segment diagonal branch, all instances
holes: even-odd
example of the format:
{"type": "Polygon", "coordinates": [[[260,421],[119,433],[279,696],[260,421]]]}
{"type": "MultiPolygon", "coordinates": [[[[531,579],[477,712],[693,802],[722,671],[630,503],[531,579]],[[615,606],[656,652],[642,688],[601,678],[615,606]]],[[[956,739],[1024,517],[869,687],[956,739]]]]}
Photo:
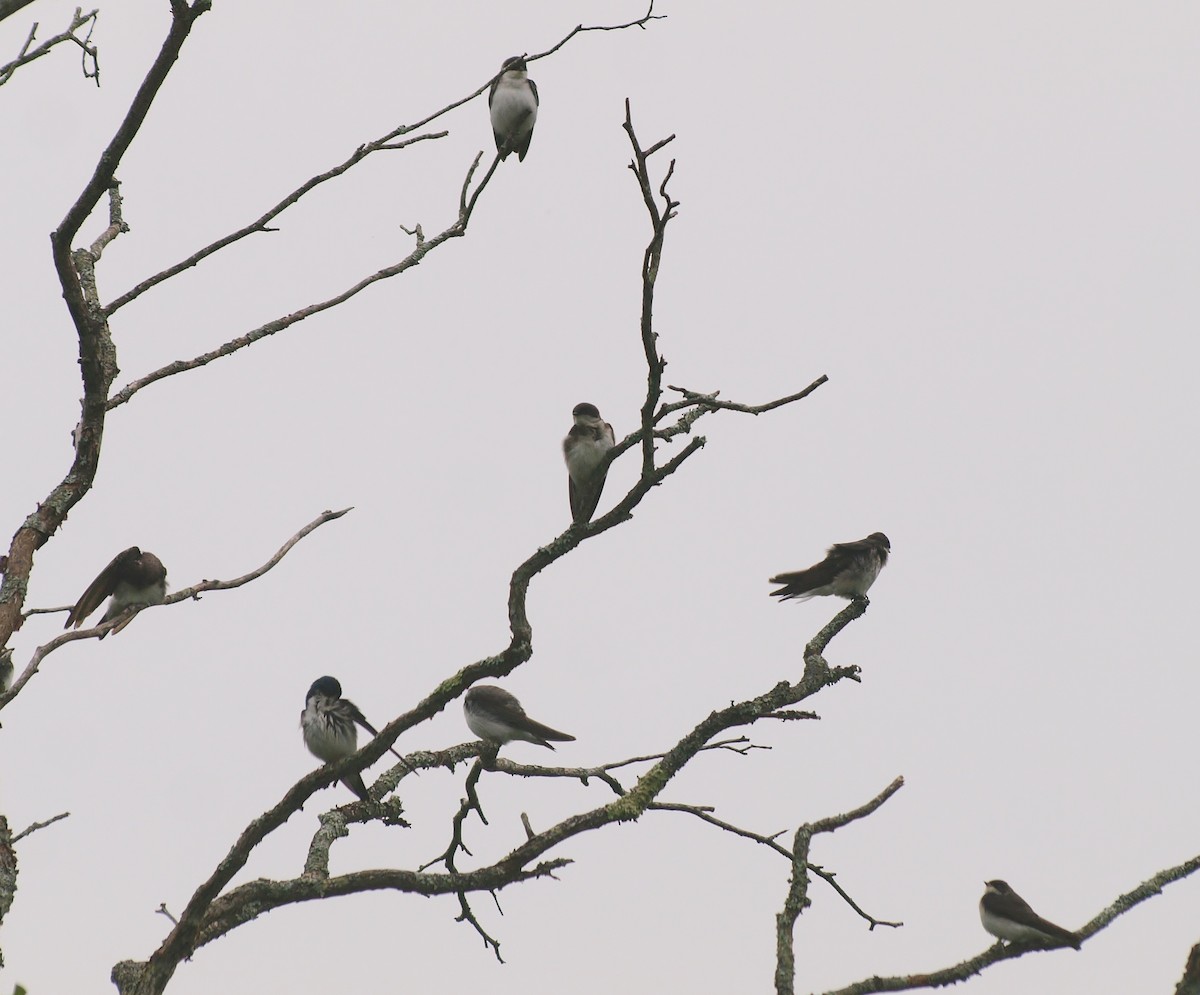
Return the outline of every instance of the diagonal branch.
{"type": "Polygon", "coordinates": [[[118,372],[115,349],[88,268],[94,260],[87,249],[72,253],[72,244],[82,224],[108,190],[119,218],[119,200],[115,194],[115,173],[125,152],[130,146],[199,16],[210,8],[210,0],[196,0],[190,6],[182,0],[171,0],[172,20],[166,39],[115,134],[100,157],[90,179],[51,237],[52,257],[67,308],[77,332],[83,392],[81,419],[75,433],[75,455],[68,473],[17,529],[10,544],[4,578],[0,586],[0,649],[23,621],[21,614],[35,552],[55,534],[70,511],[91,488],[98,468],[108,392],[118,372]]]}
{"type": "Polygon", "coordinates": [[[145,279],[109,303],[103,310],[107,317],[155,286],[198,264],[220,250],[252,234],[278,231],[270,226],[272,221],[316,187],[341,175],[372,153],[384,149],[399,149],[423,141],[445,138],[450,132],[443,131],[416,136],[403,142],[391,144],[392,134],[360,146],[342,163],[310,178],[253,221],[196,251],[186,258],[145,279]]]}
{"type": "MultiPolygon", "coordinates": [[[[995,963],[1016,958],[1048,948],[1016,944],[1008,944],[998,941],[982,953],[947,968],[928,973],[886,977],[874,977],[828,992],[824,995],[869,995],[873,993],[944,987],[967,979],[995,963]]],[[[1200,854],[1182,863],[1159,872],[1133,890],[1120,896],[1077,932],[1081,939],[1090,938],[1141,903],[1160,893],[1166,885],[1188,877],[1200,868],[1200,854]]]]}
{"type": "Polygon", "coordinates": [[[14,836],[12,840],[14,844],[24,838],[36,832],[70,816],[70,812],[63,812],[46,820],[39,822],[35,822],[19,833],[14,836]]]}
{"type": "MultiPolygon", "coordinates": [[[[104,311],[109,316],[148,290],[183,271],[194,266],[220,250],[252,234],[274,230],[268,227],[273,220],[318,186],[341,175],[375,152],[402,148],[420,141],[447,137],[448,131],[418,136],[401,142],[395,140],[420,129],[473,100],[489,89],[499,72],[467,95],[452,102],[412,124],[398,126],[376,139],[361,145],[343,162],[309,179],[252,222],[196,251],[183,260],[142,281],[112,301],[104,311]]],[[[544,52],[527,57],[527,62],[542,59],[556,52],[578,34],[591,31],[609,31],[637,27],[645,28],[648,22],[663,18],[654,14],[652,1],[647,13],[639,19],[618,25],[576,26],[556,44],[544,52]]],[[[469,205],[473,210],[475,200],[491,175],[490,170],[469,205]]],[[[464,197],[461,211],[468,219],[470,214],[464,197]]]]}
{"type": "MultiPolygon", "coordinates": [[[[242,586],[260,577],[278,564],[297,543],[323,524],[340,518],[352,509],[347,508],[340,511],[326,511],[287,540],[281,548],[263,565],[247,574],[230,581],[204,581],[168,596],[162,604],[167,605],[190,599],[198,600],[201,593],[212,590],[226,590],[242,586]]],[[[101,638],[119,625],[127,624],[131,616],[123,615],[90,628],[65,631],[37,648],[19,678],[0,695],[0,711],[11,702],[38,671],[42,661],[61,646],[83,639],[101,638]]],[[[135,607],[131,609],[135,614],[148,609],[135,607]]],[[[70,611],[69,606],[52,611],[70,611]]],[[[43,614],[46,609],[36,609],[43,614]]]]}

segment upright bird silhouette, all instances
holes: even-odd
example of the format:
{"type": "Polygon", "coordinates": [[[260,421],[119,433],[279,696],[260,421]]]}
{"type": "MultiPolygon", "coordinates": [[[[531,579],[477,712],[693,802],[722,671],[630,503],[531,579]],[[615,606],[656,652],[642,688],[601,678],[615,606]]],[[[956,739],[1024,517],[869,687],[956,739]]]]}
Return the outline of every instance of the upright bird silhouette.
{"type": "Polygon", "coordinates": [[[502,162],[515,150],[521,162],[527,154],[538,112],[539,98],[536,84],[528,78],[526,62],[522,55],[505,59],[500,73],[492,83],[489,94],[490,118],[498,153],[502,162]]]}
{"type": "Polygon", "coordinates": [[[616,444],[612,425],[604,421],[595,405],[584,402],[575,406],[572,413],[574,422],[563,442],[563,453],[569,476],[569,499],[573,522],[582,524],[589,522],[595,513],[606,480],[607,470],[604,461],[606,454],[616,444]]]}

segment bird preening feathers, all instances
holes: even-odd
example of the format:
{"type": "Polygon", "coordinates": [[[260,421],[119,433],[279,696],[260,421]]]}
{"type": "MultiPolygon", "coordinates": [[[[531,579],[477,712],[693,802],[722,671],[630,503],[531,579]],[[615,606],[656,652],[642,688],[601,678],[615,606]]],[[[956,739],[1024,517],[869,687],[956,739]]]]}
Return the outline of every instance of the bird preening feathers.
{"type": "Polygon", "coordinates": [[[551,740],[562,742],[575,740],[574,736],[558,731],[528,717],[517,698],[505,690],[495,685],[476,685],[469,689],[463,700],[465,719],[471,731],[482,739],[498,746],[514,740],[527,741],[554,750],[551,740]]]}
{"type": "Polygon", "coordinates": [[[1048,921],[1037,915],[1025,900],[1020,897],[1004,880],[985,881],[985,891],[979,904],[981,922],[986,931],[997,938],[1008,942],[1068,945],[1079,951],[1081,942],[1077,934],[1048,921]]]}
{"type": "MultiPolygon", "coordinates": [[[[342,697],[341,683],[331,676],[324,676],[313,682],[307,694],[305,709],[301,712],[300,723],[305,744],[310,752],[325,763],[337,762],[357,751],[357,724],[376,737],[377,732],[354,703],[342,697]]],[[[343,777],[342,782],[362,800],[367,800],[369,796],[360,772],[355,771],[343,777]]],[[[396,750],[389,748],[408,770],[413,770],[396,750]]]]}
{"type": "Polygon", "coordinates": [[[492,83],[489,94],[490,118],[499,157],[503,162],[513,151],[518,154],[519,161],[523,161],[528,151],[539,105],[537,85],[528,78],[526,62],[522,55],[505,59],[500,73],[492,83]]]}
{"type": "Polygon", "coordinates": [[[573,522],[583,524],[589,522],[594,514],[604,486],[607,472],[605,457],[616,441],[611,424],[604,421],[595,405],[584,402],[575,406],[572,413],[574,422],[563,442],[563,452],[569,475],[569,499],[573,522]]]}
{"type": "Polygon", "coordinates": [[[770,583],[784,585],[779,589],[771,592],[771,596],[779,597],[783,600],[794,599],[804,600],[816,596],[834,595],[849,599],[864,596],[887,561],[891,546],[887,536],[877,531],[861,541],[833,544],[822,561],[804,570],[781,574],[770,578],[770,583]]]}
{"type": "MultiPolygon", "coordinates": [[[[118,554],[92,582],[69,613],[64,628],[79,628],[87,617],[94,613],[105,599],[111,597],[110,605],[98,624],[108,623],[133,608],[161,604],[166,596],[166,570],[161,561],[153,554],[133,546],[118,554]]],[[[119,632],[131,621],[135,613],[130,611],[129,616],[112,629],[113,633],[119,632]]]]}

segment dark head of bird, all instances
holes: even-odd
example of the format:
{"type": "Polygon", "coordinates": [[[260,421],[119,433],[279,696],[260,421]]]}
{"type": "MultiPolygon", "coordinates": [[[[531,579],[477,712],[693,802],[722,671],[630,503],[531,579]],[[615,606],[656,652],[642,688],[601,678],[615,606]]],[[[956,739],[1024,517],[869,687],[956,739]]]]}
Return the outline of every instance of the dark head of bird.
{"type": "Polygon", "coordinates": [[[342,693],[342,689],[338,680],[330,676],[324,676],[314,681],[307,693],[306,700],[310,699],[315,695],[319,694],[334,699],[340,699],[342,693]]]}

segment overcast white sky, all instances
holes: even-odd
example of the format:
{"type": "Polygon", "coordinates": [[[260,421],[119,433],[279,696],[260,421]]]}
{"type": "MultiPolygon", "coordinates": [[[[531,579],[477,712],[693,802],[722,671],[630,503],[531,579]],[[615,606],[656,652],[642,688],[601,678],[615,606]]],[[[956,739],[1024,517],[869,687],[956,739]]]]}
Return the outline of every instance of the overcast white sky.
{"type": "MultiPolygon", "coordinates": [[[[407,274],[235,356],[150,388],[109,418],[97,486],[38,556],[28,606],[69,604],[115,552],[136,542],[161,556],[173,587],[245,573],[321,510],[354,505],[253,586],[145,614],[118,637],[61,649],[2,718],[2,809],[16,829],[68,809],[72,817],[20,843],[19,894],[3,928],[4,988],[21,981],[34,995],[108,993],[113,962],[149,956],[170,926],[155,908],[180,910],[244,826],[314,766],[295,725],[310,681],[327,672],[381,726],[462,665],[504,647],[509,572],[570,522],[559,444],[578,400],[595,402],[620,435],[634,427],[645,381],[636,321],[646,224],[620,123],[628,96],[644,143],[673,133],[680,216],[669,231],[655,315],[669,381],[755,404],[831,377],[811,399],[761,418],[720,414],[701,423],[709,444],[636,513],[535,580],[529,596],[535,656],[505,682],[534,716],[579,737],[554,755],[517,743],[512,759],[587,765],[665,749],[713,709],[799,675],[803,644],[843,603],[774,604],[766,577],[813,563],[828,544],[885,530],[894,547],[867,614],[830,647],[831,663],[859,663],[864,677],[817,698],[821,723],[759,726],[750,735],[773,751],[699,758],[663,799],[716,805],[718,817],[767,834],[861,804],[902,773],[908,785],[872,819],[820,840],[813,854],[874,915],[906,924],[872,932],[820,882],[797,929],[798,991],[820,991],[868,976],[943,968],[989,946],[975,909],[985,878],[1004,877],[1045,916],[1074,929],[1154,872],[1200,852],[1196,771],[1196,443],[1199,13],[1194,3],[665,3],[649,30],[585,35],[530,69],[543,98],[529,157],[501,166],[467,233],[407,274]]],[[[509,962],[499,966],[448,900],[374,894],[277,911],[200,951],[172,982],[172,994],[353,991],[767,992],[788,867],[777,854],[665,813],[570,842],[561,881],[522,885],[476,907],[509,962]]],[[[129,225],[99,268],[104,300],[244,223],[361,144],[471,92],[512,53],[543,51],[575,25],[638,17],[640,3],[217,3],[196,29],[120,172],[129,225]]],[[[66,48],[18,73],[0,93],[4,159],[0,529],[9,536],[69,467],[80,392],[76,340],[55,281],[47,239],[93,168],[167,31],[167,4],[104,0],[98,32],[103,88],[84,81],[66,48]]],[[[438,231],[452,220],[466,165],[493,142],[482,97],[444,119],[449,138],[374,157],[279,219],[280,233],[249,239],[126,307],[113,320],[123,382],[330,295],[410,251],[400,224],[438,231]]],[[[1170,991],[1200,930],[1200,880],[1187,880],[1083,945],[1001,964],[966,986],[975,995],[1020,991],[1099,995],[1170,991]]],[[[334,870],[423,864],[443,848],[466,768],[403,782],[412,831],[358,828],[334,849],[334,870]]],[[[492,826],[471,822],[467,841],[482,862],[521,839],[520,811],[540,826],[606,800],[605,788],[486,777],[480,789],[492,826]]],[[[259,852],[241,878],[297,875],[319,811],[350,799],[341,786],[321,793],[259,852]]],[[[43,0],[0,26],[0,62],[15,54],[33,17],[48,37],[74,6],[43,0]]],[[[399,741],[402,748],[443,747],[470,737],[457,707],[399,741]]],[[[62,624],[39,615],[14,640],[19,665],[62,624]]],[[[602,511],[636,475],[632,453],[612,468],[602,511]]]]}

